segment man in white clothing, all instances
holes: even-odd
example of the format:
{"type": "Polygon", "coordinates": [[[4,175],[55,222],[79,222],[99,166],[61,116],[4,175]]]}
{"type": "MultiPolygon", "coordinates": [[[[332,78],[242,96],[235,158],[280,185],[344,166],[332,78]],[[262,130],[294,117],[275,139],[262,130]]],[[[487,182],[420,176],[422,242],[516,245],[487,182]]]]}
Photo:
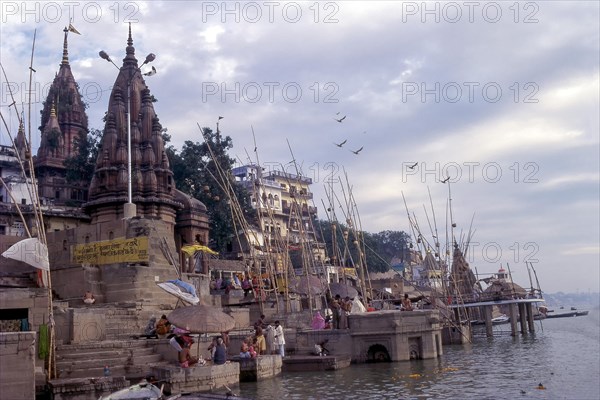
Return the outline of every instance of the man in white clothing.
{"type": "Polygon", "coordinates": [[[285,357],[285,341],[283,329],[278,320],[275,323],[274,338],[274,342],[275,346],[279,348],[279,354],[283,357],[281,358],[285,357]]]}

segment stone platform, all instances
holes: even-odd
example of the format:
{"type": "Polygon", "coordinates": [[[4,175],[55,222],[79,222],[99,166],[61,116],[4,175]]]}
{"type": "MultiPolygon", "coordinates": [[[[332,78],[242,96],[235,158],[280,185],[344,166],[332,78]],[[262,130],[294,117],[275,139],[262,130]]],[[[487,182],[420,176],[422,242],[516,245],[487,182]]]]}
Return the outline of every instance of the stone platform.
{"type": "Polygon", "coordinates": [[[239,363],[240,367],[240,382],[255,382],[260,380],[269,379],[281,374],[282,368],[282,359],[280,355],[262,355],[255,358],[240,358],[238,355],[232,358],[233,362],[239,363]]]}
{"type": "Polygon", "coordinates": [[[101,396],[106,395],[130,386],[130,382],[123,376],[116,376],[112,377],[86,378],[57,379],[49,381],[49,385],[53,400],[96,400],[101,396]]]}
{"type": "Polygon", "coordinates": [[[283,371],[288,372],[324,371],[336,370],[349,367],[351,362],[351,355],[331,355],[327,356],[307,355],[299,355],[297,356],[291,356],[283,359],[283,371]]]}
{"type": "Polygon", "coordinates": [[[166,393],[176,394],[181,393],[208,392],[214,390],[239,385],[240,373],[240,364],[235,362],[227,362],[226,364],[218,365],[209,364],[202,366],[196,366],[188,368],[183,368],[176,366],[161,366],[152,368],[153,374],[157,381],[165,384],[164,389],[166,393]]]}

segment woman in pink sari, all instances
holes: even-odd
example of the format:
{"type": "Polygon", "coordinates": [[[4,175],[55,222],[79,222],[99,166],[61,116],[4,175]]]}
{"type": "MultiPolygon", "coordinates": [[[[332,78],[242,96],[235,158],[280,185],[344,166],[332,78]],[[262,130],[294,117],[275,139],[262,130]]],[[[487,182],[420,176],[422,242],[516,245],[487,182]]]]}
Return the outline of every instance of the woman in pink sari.
{"type": "Polygon", "coordinates": [[[325,328],[325,321],[319,311],[317,311],[312,321],[312,329],[315,330],[321,330],[325,328]]]}

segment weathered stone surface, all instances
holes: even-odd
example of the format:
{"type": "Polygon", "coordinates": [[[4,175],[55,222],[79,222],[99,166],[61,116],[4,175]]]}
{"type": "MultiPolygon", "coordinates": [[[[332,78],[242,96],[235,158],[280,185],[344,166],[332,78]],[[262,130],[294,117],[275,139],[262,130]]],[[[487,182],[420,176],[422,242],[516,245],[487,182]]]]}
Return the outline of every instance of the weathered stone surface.
{"type": "Polygon", "coordinates": [[[256,358],[241,358],[238,356],[232,358],[231,360],[240,364],[240,382],[253,382],[266,379],[269,379],[280,374],[282,370],[282,358],[278,355],[263,355],[256,358]]]}
{"type": "Polygon", "coordinates": [[[54,400],[96,400],[101,396],[106,395],[130,386],[130,382],[122,376],[113,376],[109,377],[89,378],[58,379],[49,381],[49,386],[54,400]]]}
{"type": "Polygon", "coordinates": [[[235,319],[235,329],[243,329],[247,328],[251,326],[249,315],[250,315],[248,308],[241,308],[238,307],[234,308],[225,308],[223,311],[235,319]]]}
{"type": "Polygon", "coordinates": [[[105,310],[89,308],[79,308],[75,309],[71,309],[72,330],[71,341],[73,343],[79,343],[93,341],[101,341],[106,339],[106,324],[105,326],[106,317],[105,310]]]}
{"type": "Polygon", "coordinates": [[[306,330],[297,332],[295,345],[297,354],[312,354],[314,350],[314,345],[327,340],[327,347],[331,355],[351,354],[352,362],[360,363],[379,358],[391,361],[401,361],[413,358],[421,359],[436,358],[442,354],[441,330],[438,311],[432,310],[423,310],[407,312],[389,310],[349,315],[350,330],[306,330]]]}
{"type": "Polygon", "coordinates": [[[30,400],[35,398],[35,368],[36,346],[36,336],[35,332],[17,332],[13,333],[0,333],[0,399],[13,400],[30,400]]]}
{"type": "Polygon", "coordinates": [[[284,372],[294,372],[317,371],[324,371],[335,370],[349,367],[351,362],[351,356],[347,354],[345,355],[331,355],[327,356],[307,355],[303,355],[287,357],[283,360],[283,368],[284,372]]]}
{"type": "Polygon", "coordinates": [[[197,366],[189,368],[181,368],[177,366],[165,366],[153,368],[154,376],[159,380],[165,382],[165,391],[175,394],[183,392],[204,392],[238,384],[240,373],[240,364],[233,362],[227,362],[226,364],[218,365],[209,364],[204,366],[197,366]]]}
{"type": "Polygon", "coordinates": [[[398,311],[380,311],[349,315],[350,334],[353,340],[352,349],[352,362],[362,362],[383,357],[392,361],[402,361],[414,358],[420,359],[435,358],[442,354],[441,337],[441,328],[438,311],[432,310],[421,310],[408,312],[398,311]]]}

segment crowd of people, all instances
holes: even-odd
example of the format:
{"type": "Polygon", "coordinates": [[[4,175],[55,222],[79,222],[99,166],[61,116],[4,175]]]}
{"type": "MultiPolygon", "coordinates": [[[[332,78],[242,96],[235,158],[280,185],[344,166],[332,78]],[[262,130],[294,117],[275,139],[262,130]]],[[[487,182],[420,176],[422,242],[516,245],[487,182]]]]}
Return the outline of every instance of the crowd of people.
{"type": "Polygon", "coordinates": [[[245,299],[252,294],[256,298],[263,296],[263,294],[273,288],[273,282],[269,279],[260,277],[256,275],[251,277],[250,275],[240,273],[238,274],[234,274],[230,277],[220,278],[214,278],[210,281],[209,288],[214,291],[225,291],[225,294],[229,294],[233,290],[243,290],[245,299]]]}
{"type": "MultiPolygon", "coordinates": [[[[266,322],[266,318],[263,313],[253,325],[254,333],[242,339],[238,358],[249,359],[268,354],[278,354],[285,358],[285,339],[284,330],[279,320],[274,321],[272,325],[266,322]]],[[[190,350],[194,342],[189,332],[179,329],[169,322],[167,316],[163,314],[159,320],[151,318],[146,329],[145,336],[163,338],[169,338],[171,344],[178,352],[178,363],[183,368],[188,368],[195,365],[204,365],[207,361],[201,356],[195,357],[190,350]]],[[[343,298],[338,294],[329,299],[329,307],[332,313],[324,318],[318,310],[315,314],[311,325],[314,330],[329,329],[349,329],[348,318],[352,311],[354,301],[347,296],[343,298]]],[[[209,353],[209,360],[216,365],[228,363],[229,332],[221,332],[219,336],[215,336],[207,349],[209,353]]],[[[314,344],[314,355],[325,356],[331,354],[326,347],[327,340],[314,344]]],[[[409,311],[414,310],[408,294],[404,294],[401,305],[402,310],[409,311]]],[[[248,277],[242,281],[241,288],[252,291],[253,286],[248,277]]]]}
{"type": "MultiPolygon", "coordinates": [[[[177,350],[179,365],[183,368],[188,368],[197,365],[205,365],[209,359],[215,365],[227,364],[230,344],[229,332],[223,332],[213,338],[207,349],[209,354],[208,359],[204,359],[202,355],[198,357],[194,356],[191,348],[195,341],[189,333],[176,327],[169,322],[165,314],[157,322],[155,317],[150,319],[144,336],[150,337],[169,338],[171,346],[177,350]]],[[[240,348],[239,357],[249,359],[268,354],[279,354],[285,358],[285,340],[283,328],[278,319],[273,326],[265,322],[265,316],[261,315],[259,319],[254,323],[254,333],[242,340],[240,348]]]]}

